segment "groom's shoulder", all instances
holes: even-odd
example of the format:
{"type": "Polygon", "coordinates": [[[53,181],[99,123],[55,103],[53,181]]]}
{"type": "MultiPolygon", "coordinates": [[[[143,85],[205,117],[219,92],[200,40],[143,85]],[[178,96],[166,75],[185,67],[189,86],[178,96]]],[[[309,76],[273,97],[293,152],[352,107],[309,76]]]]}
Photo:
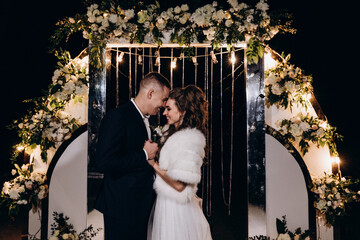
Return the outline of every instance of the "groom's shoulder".
{"type": "Polygon", "coordinates": [[[128,116],[128,114],[131,110],[131,102],[128,102],[107,112],[105,115],[107,118],[120,117],[122,118],[128,116]]]}

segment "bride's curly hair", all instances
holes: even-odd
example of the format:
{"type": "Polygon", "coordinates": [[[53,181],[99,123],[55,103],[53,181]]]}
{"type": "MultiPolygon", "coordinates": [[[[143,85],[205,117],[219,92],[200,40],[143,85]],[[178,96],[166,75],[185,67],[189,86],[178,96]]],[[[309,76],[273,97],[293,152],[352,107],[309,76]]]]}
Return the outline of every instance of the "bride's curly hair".
{"type": "Polygon", "coordinates": [[[207,102],[204,95],[203,91],[198,87],[194,85],[189,85],[184,88],[176,88],[170,91],[169,95],[169,99],[175,100],[175,103],[180,112],[185,113],[181,122],[177,130],[172,124],[166,133],[167,137],[166,138],[170,136],[176,131],[187,128],[195,128],[199,130],[206,136],[207,134],[207,125],[208,119],[207,102]]]}

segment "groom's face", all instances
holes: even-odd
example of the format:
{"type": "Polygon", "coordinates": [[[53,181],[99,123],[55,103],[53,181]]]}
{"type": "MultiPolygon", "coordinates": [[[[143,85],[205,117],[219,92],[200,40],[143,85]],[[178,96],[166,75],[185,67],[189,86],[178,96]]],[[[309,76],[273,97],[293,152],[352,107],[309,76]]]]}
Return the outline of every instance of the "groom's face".
{"type": "Polygon", "coordinates": [[[153,92],[151,98],[151,108],[149,114],[151,115],[155,115],[159,112],[161,108],[165,106],[166,101],[168,98],[169,94],[169,90],[167,87],[163,87],[163,88],[153,92]]]}

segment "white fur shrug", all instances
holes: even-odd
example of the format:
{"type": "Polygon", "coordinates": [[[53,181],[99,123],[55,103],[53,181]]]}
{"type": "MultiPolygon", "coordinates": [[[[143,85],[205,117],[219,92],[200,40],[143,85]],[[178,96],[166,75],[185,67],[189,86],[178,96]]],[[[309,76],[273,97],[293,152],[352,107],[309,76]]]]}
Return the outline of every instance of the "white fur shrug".
{"type": "Polygon", "coordinates": [[[189,128],[178,131],[169,137],[161,149],[159,160],[159,167],[162,169],[167,171],[167,175],[173,179],[183,182],[187,184],[185,188],[181,193],[177,191],[166,183],[161,177],[157,175],[154,184],[154,188],[158,195],[161,196],[172,199],[180,203],[185,203],[191,200],[195,195],[197,190],[197,186],[201,179],[201,168],[205,154],[204,150],[206,143],[205,136],[198,130],[194,128],[189,128]]]}

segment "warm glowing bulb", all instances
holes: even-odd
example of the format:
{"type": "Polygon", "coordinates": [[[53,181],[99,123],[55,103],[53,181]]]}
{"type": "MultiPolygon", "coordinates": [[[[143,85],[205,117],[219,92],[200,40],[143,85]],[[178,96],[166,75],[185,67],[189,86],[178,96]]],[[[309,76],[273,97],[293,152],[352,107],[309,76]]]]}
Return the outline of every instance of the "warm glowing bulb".
{"type": "Polygon", "coordinates": [[[235,64],[236,60],[235,53],[234,51],[231,51],[231,63],[234,64],[235,64]]]}
{"type": "Polygon", "coordinates": [[[122,62],[124,54],[124,52],[121,52],[118,58],[118,62],[122,62]]]}
{"type": "Polygon", "coordinates": [[[171,62],[171,67],[172,69],[176,68],[176,66],[177,58],[174,58],[171,62]]]}
{"type": "Polygon", "coordinates": [[[26,148],[24,146],[20,145],[18,147],[17,145],[17,149],[16,147],[17,151],[19,151],[19,152],[24,150],[26,148]]]}

